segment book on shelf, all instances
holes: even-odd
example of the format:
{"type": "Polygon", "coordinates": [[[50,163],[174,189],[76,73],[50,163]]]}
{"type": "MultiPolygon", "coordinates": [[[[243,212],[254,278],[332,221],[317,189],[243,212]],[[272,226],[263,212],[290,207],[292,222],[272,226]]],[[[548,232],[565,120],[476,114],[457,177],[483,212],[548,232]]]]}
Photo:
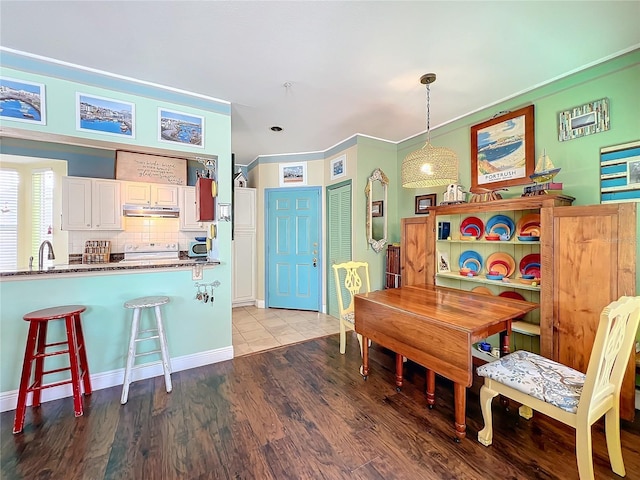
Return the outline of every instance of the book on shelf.
{"type": "Polygon", "coordinates": [[[548,191],[554,191],[554,193],[559,193],[563,188],[563,183],[559,182],[546,182],[540,183],[524,186],[523,196],[541,195],[546,193],[548,191]]]}

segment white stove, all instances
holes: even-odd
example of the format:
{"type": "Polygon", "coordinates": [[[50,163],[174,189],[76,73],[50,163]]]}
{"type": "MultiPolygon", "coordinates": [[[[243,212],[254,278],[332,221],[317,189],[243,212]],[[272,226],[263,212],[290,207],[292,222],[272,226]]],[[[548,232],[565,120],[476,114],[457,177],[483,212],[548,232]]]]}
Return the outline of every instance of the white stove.
{"type": "Polygon", "coordinates": [[[129,263],[136,262],[156,262],[160,263],[168,261],[174,261],[179,260],[179,244],[176,242],[153,242],[149,243],[127,243],[124,247],[124,258],[121,262],[129,263]]]}

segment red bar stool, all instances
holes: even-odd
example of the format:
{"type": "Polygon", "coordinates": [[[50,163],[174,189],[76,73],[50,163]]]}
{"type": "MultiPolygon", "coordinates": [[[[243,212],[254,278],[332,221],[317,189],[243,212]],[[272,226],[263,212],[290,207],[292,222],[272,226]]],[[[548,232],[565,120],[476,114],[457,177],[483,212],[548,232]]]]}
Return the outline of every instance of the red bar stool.
{"type": "Polygon", "coordinates": [[[40,405],[41,393],[43,389],[71,383],[73,388],[74,410],[76,417],[83,415],[83,408],[81,388],[84,387],[84,394],[89,396],[92,392],[85,346],[81,323],[80,314],[85,311],[86,307],[79,305],[68,305],[48,308],[28,313],[22,318],[30,323],[20,384],[13,433],[20,433],[23,429],[26,410],[27,393],[32,392],[32,408],[40,405]],[[46,340],[48,320],[64,319],[65,323],[67,340],[48,344],[46,340]],[[44,371],[44,358],[68,353],[71,366],[48,371],[44,371]],[[72,373],[70,379],[47,384],[43,384],[43,376],[68,370],[72,373]],[[47,347],[56,347],[67,344],[67,349],[53,351],[49,353],[45,351],[47,347]],[[34,382],[29,385],[32,368],[35,363],[34,382]]]}

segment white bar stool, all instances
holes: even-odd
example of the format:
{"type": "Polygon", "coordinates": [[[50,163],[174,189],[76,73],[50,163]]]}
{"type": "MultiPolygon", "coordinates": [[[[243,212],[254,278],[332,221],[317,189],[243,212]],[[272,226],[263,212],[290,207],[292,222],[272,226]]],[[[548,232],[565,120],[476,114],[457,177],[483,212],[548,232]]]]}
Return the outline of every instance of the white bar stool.
{"type": "Polygon", "coordinates": [[[147,365],[162,364],[164,372],[166,390],[168,393],[172,391],[171,372],[167,343],[162,320],[162,316],[160,306],[166,304],[171,300],[166,296],[148,296],[131,300],[124,303],[124,308],[133,309],[133,316],[125,374],[121,399],[121,404],[127,403],[132,370],[135,362],[135,358],[147,355],[161,353],[161,361],[148,363],[147,365]],[[155,312],[155,316],[156,328],[139,331],[139,324],[142,308],[154,308],[155,312]],[[137,343],[157,339],[159,344],[159,350],[141,353],[136,353],[137,347],[137,343]],[[150,333],[155,335],[145,335],[150,333]]]}

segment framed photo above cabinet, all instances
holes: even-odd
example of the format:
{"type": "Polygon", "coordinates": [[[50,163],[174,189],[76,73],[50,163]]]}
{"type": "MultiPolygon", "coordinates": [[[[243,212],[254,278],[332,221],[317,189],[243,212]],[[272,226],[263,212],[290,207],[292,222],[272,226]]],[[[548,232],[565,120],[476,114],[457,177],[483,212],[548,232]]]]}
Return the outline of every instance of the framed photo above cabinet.
{"type": "Polygon", "coordinates": [[[485,188],[493,190],[501,188],[530,183],[529,177],[535,171],[534,105],[530,105],[515,111],[506,113],[471,127],[471,170],[472,188],[485,188]]]}

